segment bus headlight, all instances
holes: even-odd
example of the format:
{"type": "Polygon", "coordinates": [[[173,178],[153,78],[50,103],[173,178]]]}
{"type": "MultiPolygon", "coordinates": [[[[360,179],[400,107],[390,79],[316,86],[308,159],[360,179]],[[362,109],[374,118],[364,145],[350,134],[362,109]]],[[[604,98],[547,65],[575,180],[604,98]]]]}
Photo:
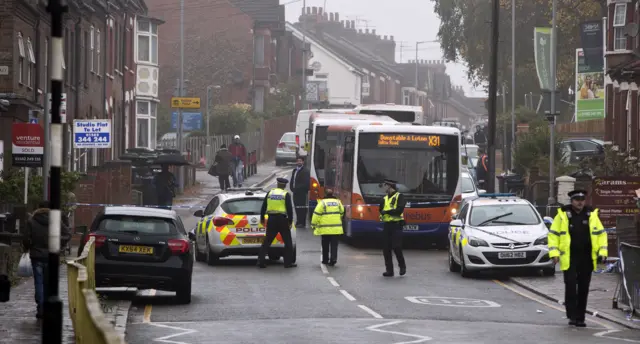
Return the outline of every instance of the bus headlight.
{"type": "Polygon", "coordinates": [[[358,205],[357,208],[357,209],[359,212],[363,212],[363,206],[362,205],[358,205]]]}
{"type": "Polygon", "coordinates": [[[317,188],[318,186],[318,184],[314,182],[312,185],[313,188],[317,188]]]}
{"type": "Polygon", "coordinates": [[[457,213],[457,208],[452,208],[451,211],[452,216],[453,215],[457,213]]]}

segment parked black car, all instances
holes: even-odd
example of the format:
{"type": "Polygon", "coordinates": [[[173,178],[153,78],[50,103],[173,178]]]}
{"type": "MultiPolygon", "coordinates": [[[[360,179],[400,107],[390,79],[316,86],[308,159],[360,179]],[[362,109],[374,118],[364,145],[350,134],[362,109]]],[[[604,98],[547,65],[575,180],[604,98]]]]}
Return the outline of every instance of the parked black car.
{"type": "Polygon", "coordinates": [[[600,140],[592,138],[574,138],[563,140],[561,144],[561,149],[563,153],[564,163],[571,164],[579,163],[583,158],[604,155],[604,142],[600,140]]]}

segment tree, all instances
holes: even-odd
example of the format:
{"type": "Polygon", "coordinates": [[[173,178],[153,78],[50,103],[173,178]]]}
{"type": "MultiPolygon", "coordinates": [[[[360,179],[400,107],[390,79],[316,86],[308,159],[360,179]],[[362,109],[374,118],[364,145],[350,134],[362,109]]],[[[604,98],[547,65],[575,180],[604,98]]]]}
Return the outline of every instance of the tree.
{"type": "MultiPolygon", "coordinates": [[[[445,58],[449,61],[461,62],[468,66],[468,79],[477,86],[486,82],[489,76],[491,49],[490,23],[491,19],[491,0],[432,0],[435,4],[435,11],[441,20],[438,36],[445,58]]],[[[516,99],[520,102],[528,92],[539,93],[539,83],[536,73],[534,57],[533,35],[534,27],[549,27],[551,20],[551,8],[552,0],[516,0],[516,99]]],[[[575,69],[575,49],[579,47],[580,37],[579,33],[580,23],[590,19],[600,19],[601,4],[595,0],[558,0],[557,12],[558,32],[558,44],[557,73],[559,89],[564,90],[573,85],[575,69]]],[[[511,0],[500,0],[501,6],[499,31],[500,36],[498,57],[505,57],[498,64],[499,81],[509,81],[511,74],[511,0]]],[[[507,82],[509,93],[511,85],[507,82]]]]}
{"type": "MultiPolygon", "coordinates": [[[[539,170],[540,175],[548,175],[551,148],[550,145],[550,134],[548,122],[544,119],[534,119],[530,121],[528,131],[523,133],[519,133],[517,137],[517,143],[514,154],[514,168],[516,173],[525,176],[533,169],[539,170]]],[[[561,135],[556,135],[554,147],[555,160],[554,164],[556,168],[555,173],[558,176],[562,175],[575,171],[575,166],[566,164],[561,148],[561,143],[563,139],[561,135]]]]}
{"type": "Polygon", "coordinates": [[[271,90],[265,98],[265,110],[263,114],[264,118],[269,118],[293,115],[295,110],[295,99],[298,99],[302,92],[302,88],[299,82],[291,82],[286,84],[281,84],[271,90]]]}
{"type": "Polygon", "coordinates": [[[233,104],[229,105],[219,105],[214,108],[213,113],[213,117],[210,124],[210,130],[213,135],[228,135],[246,132],[255,118],[251,110],[251,106],[247,104],[233,104]]]}

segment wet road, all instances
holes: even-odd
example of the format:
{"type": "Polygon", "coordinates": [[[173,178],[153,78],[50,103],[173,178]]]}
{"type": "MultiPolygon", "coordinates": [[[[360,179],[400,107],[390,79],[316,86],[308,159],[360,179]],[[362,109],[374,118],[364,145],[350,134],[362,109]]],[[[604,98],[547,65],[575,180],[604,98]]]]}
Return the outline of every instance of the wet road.
{"type": "MultiPolygon", "coordinates": [[[[193,297],[190,305],[174,305],[172,294],[159,292],[152,296],[138,296],[130,313],[126,339],[129,344],[146,344],[154,342],[177,343],[360,343],[380,344],[398,343],[553,343],[640,343],[640,333],[623,330],[601,319],[589,319],[586,329],[569,328],[559,305],[540,300],[509,283],[486,278],[466,279],[448,271],[446,251],[406,250],[408,273],[405,277],[382,278],[383,260],[380,250],[356,248],[341,244],[337,266],[327,268],[320,265],[320,241],[306,229],[298,230],[298,269],[284,269],[280,261],[264,269],[257,269],[253,258],[226,258],[216,267],[197,262],[193,272],[193,297]]],[[[187,227],[194,226],[198,219],[185,211],[183,221],[187,227]]]]}

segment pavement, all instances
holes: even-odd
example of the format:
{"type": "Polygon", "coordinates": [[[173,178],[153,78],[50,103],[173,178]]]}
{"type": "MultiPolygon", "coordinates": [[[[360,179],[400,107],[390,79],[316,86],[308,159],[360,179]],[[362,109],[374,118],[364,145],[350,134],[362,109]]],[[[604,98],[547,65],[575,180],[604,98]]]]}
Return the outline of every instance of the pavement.
{"type": "MultiPolygon", "coordinates": [[[[446,251],[422,250],[406,250],[408,273],[405,277],[383,278],[383,259],[379,249],[352,247],[342,243],[339,249],[338,265],[329,268],[320,264],[320,242],[308,229],[298,229],[298,269],[283,269],[282,261],[273,263],[266,269],[257,269],[255,257],[224,258],[216,267],[196,262],[193,273],[192,302],[188,305],[174,304],[173,293],[153,292],[135,297],[128,319],[126,338],[128,344],[167,343],[195,344],[200,343],[361,343],[376,344],[433,342],[438,343],[551,343],[559,340],[563,343],[640,343],[640,333],[605,319],[589,316],[587,329],[567,327],[562,306],[521,287],[508,277],[488,276],[466,279],[448,271],[446,251]]],[[[198,220],[186,209],[181,212],[186,228],[194,227],[198,220]]],[[[290,173],[288,169],[277,174],[285,176],[290,173]]],[[[208,200],[204,195],[199,206],[208,200]]]]}

